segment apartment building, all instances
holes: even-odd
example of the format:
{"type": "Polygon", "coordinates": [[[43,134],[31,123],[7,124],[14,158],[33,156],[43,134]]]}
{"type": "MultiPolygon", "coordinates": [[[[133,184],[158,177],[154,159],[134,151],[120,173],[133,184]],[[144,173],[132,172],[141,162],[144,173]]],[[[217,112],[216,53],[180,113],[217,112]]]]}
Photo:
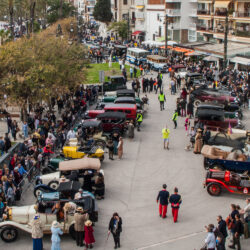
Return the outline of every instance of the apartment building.
{"type": "Polygon", "coordinates": [[[83,19],[87,22],[94,20],[93,14],[95,3],[96,5],[96,0],[78,0],[77,3],[77,7],[79,15],[82,15],[83,19]]]}
{"type": "Polygon", "coordinates": [[[127,20],[128,16],[129,11],[130,13],[130,8],[133,4],[133,1],[135,0],[111,0],[111,10],[113,14],[113,19],[114,21],[118,21],[127,20]]]}
{"type": "Polygon", "coordinates": [[[250,43],[250,0],[219,0],[221,1],[213,0],[198,0],[198,8],[197,12],[198,18],[197,30],[198,34],[198,39],[208,41],[220,43],[224,40],[225,25],[226,21],[226,15],[228,15],[228,41],[243,43],[250,43]]]}

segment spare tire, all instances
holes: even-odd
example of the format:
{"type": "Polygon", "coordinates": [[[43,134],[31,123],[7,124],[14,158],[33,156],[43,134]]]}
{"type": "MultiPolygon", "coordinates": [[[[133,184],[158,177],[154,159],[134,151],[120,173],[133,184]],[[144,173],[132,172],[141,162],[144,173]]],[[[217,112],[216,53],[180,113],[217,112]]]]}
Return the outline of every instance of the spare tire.
{"type": "Polygon", "coordinates": [[[48,186],[54,189],[57,189],[59,185],[59,182],[55,180],[51,181],[48,183],[48,186]]]}

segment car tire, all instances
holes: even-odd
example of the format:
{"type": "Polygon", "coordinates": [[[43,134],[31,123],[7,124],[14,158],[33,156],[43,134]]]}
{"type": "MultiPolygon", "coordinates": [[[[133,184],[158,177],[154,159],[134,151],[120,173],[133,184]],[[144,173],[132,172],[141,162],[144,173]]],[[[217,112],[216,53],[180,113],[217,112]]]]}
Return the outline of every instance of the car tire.
{"type": "Polygon", "coordinates": [[[201,101],[199,100],[195,100],[194,103],[194,107],[197,108],[201,103],[201,101]]]}
{"type": "Polygon", "coordinates": [[[72,224],[69,228],[69,233],[73,240],[74,239],[75,241],[76,237],[76,233],[74,228],[74,224],[72,224]]]}
{"type": "Polygon", "coordinates": [[[211,184],[210,182],[207,186],[207,192],[212,196],[219,196],[221,193],[222,189],[220,184],[213,182],[211,184]]]}
{"type": "Polygon", "coordinates": [[[35,189],[33,193],[35,197],[36,198],[40,196],[43,191],[41,189],[37,188],[38,189],[35,189]]]}
{"type": "Polygon", "coordinates": [[[9,226],[4,227],[1,231],[1,232],[0,236],[3,241],[7,243],[9,243],[13,242],[17,239],[18,235],[18,231],[15,227],[9,226]],[[9,236],[11,237],[8,237],[9,236]]]}
{"type": "Polygon", "coordinates": [[[56,190],[58,188],[59,184],[59,182],[54,180],[48,183],[48,185],[49,187],[55,189],[56,190]]]}
{"type": "Polygon", "coordinates": [[[211,168],[215,170],[224,171],[224,169],[221,165],[215,164],[211,167],[211,168]]]}

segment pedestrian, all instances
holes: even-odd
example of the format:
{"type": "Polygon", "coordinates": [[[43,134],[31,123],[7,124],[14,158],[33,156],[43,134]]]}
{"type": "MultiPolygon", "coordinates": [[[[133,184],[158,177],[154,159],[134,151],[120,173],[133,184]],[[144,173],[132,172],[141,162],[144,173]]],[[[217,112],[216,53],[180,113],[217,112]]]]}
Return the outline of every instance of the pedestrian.
{"type": "Polygon", "coordinates": [[[166,127],[162,129],[162,135],[164,144],[162,145],[164,145],[164,149],[166,149],[166,147],[169,151],[169,139],[170,131],[167,126],[166,124],[166,127]]]}
{"type": "Polygon", "coordinates": [[[202,131],[199,127],[198,129],[195,137],[195,141],[194,150],[193,152],[196,154],[200,154],[201,153],[202,145],[202,131]]]}
{"type": "Polygon", "coordinates": [[[224,241],[225,241],[228,235],[227,230],[227,226],[225,220],[223,220],[221,215],[217,216],[218,225],[217,229],[219,233],[220,232],[221,233],[224,239],[224,241]]]}
{"type": "Polygon", "coordinates": [[[11,127],[11,133],[14,140],[16,141],[16,135],[19,129],[18,130],[18,126],[16,120],[14,120],[11,127]]]}
{"type": "Polygon", "coordinates": [[[133,69],[134,68],[130,67],[130,77],[132,80],[133,76],[133,69]]]}
{"type": "Polygon", "coordinates": [[[51,228],[51,234],[52,232],[51,241],[52,241],[51,250],[61,250],[60,243],[61,242],[60,235],[64,234],[62,233],[64,232],[60,229],[60,225],[59,222],[55,221],[53,221],[51,228]]]}
{"type": "Polygon", "coordinates": [[[185,99],[181,99],[180,103],[181,111],[181,117],[187,116],[186,115],[186,100],[185,99]]]}
{"type": "Polygon", "coordinates": [[[189,100],[189,101],[187,105],[187,115],[191,116],[189,117],[192,118],[193,116],[193,109],[194,111],[193,101],[189,100]]]}
{"type": "Polygon", "coordinates": [[[123,155],[123,139],[121,136],[119,139],[118,147],[117,145],[118,151],[118,156],[119,160],[121,160],[123,155]]]}
{"type": "Polygon", "coordinates": [[[134,138],[134,127],[133,120],[131,120],[128,125],[128,137],[132,139],[134,138]]]}
{"type": "Polygon", "coordinates": [[[247,198],[246,201],[247,205],[240,211],[240,214],[243,214],[244,218],[244,235],[245,239],[249,238],[250,230],[250,198],[247,198]]]}
{"type": "Polygon", "coordinates": [[[0,155],[1,157],[4,153],[5,148],[5,144],[2,136],[0,136],[0,155]]]}
{"type": "Polygon", "coordinates": [[[85,243],[86,249],[91,248],[93,248],[93,243],[95,243],[95,239],[93,233],[94,231],[92,226],[92,222],[89,220],[88,219],[85,223],[84,227],[85,235],[84,239],[85,243]]]}
{"type": "Polygon", "coordinates": [[[122,218],[117,214],[119,213],[115,212],[112,217],[109,223],[109,234],[112,233],[115,245],[114,249],[115,248],[116,249],[121,247],[120,242],[120,234],[122,231],[122,218]]]}
{"type": "Polygon", "coordinates": [[[226,250],[225,245],[225,239],[222,234],[223,233],[218,232],[217,238],[216,241],[216,250],[226,250]]]}
{"type": "Polygon", "coordinates": [[[43,225],[39,214],[35,214],[31,222],[30,221],[31,229],[33,244],[33,250],[43,250],[43,244],[42,240],[43,236],[43,225]]]}
{"type": "Polygon", "coordinates": [[[164,106],[164,102],[166,102],[165,93],[164,95],[163,91],[160,91],[160,93],[158,97],[158,99],[160,103],[160,109],[161,111],[165,109],[164,106]]]}
{"type": "Polygon", "coordinates": [[[28,137],[28,125],[26,121],[24,121],[22,127],[22,128],[24,139],[27,139],[28,137]]]}
{"type": "Polygon", "coordinates": [[[137,71],[136,67],[133,68],[134,78],[138,77],[137,76],[137,71]]]}
{"type": "Polygon", "coordinates": [[[205,226],[206,229],[208,233],[206,239],[205,238],[206,249],[209,250],[215,250],[216,246],[216,241],[215,236],[214,234],[212,225],[207,225],[209,226],[205,226]]]}
{"type": "Polygon", "coordinates": [[[118,133],[116,132],[114,132],[112,136],[112,140],[114,144],[114,155],[117,155],[118,153],[118,148],[117,148],[119,141],[119,137],[120,137],[118,133]]]}
{"type": "Polygon", "coordinates": [[[15,188],[13,183],[11,182],[8,187],[6,195],[7,203],[7,204],[9,207],[13,206],[15,199],[15,188]]]}
{"type": "Polygon", "coordinates": [[[163,218],[163,219],[167,217],[166,215],[167,213],[167,209],[169,197],[169,192],[166,190],[167,186],[168,185],[164,184],[162,185],[163,189],[160,191],[159,192],[156,200],[157,204],[159,201],[159,216],[163,218]]]}
{"type": "Polygon", "coordinates": [[[235,249],[235,246],[237,246],[237,250],[241,250],[240,237],[244,232],[244,229],[243,224],[240,219],[240,215],[238,214],[236,214],[235,217],[235,222],[233,234],[233,244],[228,246],[229,248],[234,249],[235,249]]]}
{"type": "Polygon", "coordinates": [[[9,138],[8,133],[5,134],[4,142],[5,148],[5,149],[6,154],[11,147],[11,140],[9,138]]]}
{"type": "Polygon", "coordinates": [[[6,133],[10,133],[12,125],[12,119],[10,115],[8,115],[7,118],[7,124],[8,132],[6,133]]]}
{"type": "Polygon", "coordinates": [[[204,126],[203,137],[202,136],[203,140],[203,144],[205,145],[209,143],[208,142],[211,136],[211,134],[210,130],[207,129],[207,126],[204,126]]]}
{"type": "Polygon", "coordinates": [[[105,191],[104,175],[100,172],[97,177],[95,181],[94,187],[95,189],[95,195],[97,200],[99,200],[104,199],[105,191]]]}
{"type": "Polygon", "coordinates": [[[114,151],[114,143],[112,139],[109,139],[107,143],[107,147],[109,151],[109,159],[111,160],[115,160],[113,159],[114,151]]]}
{"type": "Polygon", "coordinates": [[[181,196],[178,193],[178,189],[176,186],[174,189],[174,194],[171,195],[169,201],[171,204],[172,210],[172,214],[174,222],[175,223],[177,222],[178,218],[178,214],[180,206],[180,205],[182,202],[181,196]]]}
{"type": "Polygon", "coordinates": [[[74,227],[76,234],[76,245],[81,247],[82,245],[83,247],[84,231],[84,225],[86,221],[87,221],[89,216],[88,215],[83,213],[84,211],[82,207],[77,207],[77,208],[74,214],[74,218],[75,224],[74,222],[74,227]]]}
{"type": "Polygon", "coordinates": [[[175,95],[176,91],[176,85],[175,87],[176,84],[173,77],[172,77],[170,82],[171,94],[171,95],[175,95]]]}
{"type": "Polygon", "coordinates": [[[143,118],[142,114],[138,112],[137,115],[136,119],[137,123],[137,131],[140,131],[140,127],[143,120],[143,118]]]}
{"type": "Polygon", "coordinates": [[[175,125],[174,129],[178,128],[177,127],[177,121],[178,113],[176,109],[172,117],[172,121],[174,122],[174,127],[175,125]]]}

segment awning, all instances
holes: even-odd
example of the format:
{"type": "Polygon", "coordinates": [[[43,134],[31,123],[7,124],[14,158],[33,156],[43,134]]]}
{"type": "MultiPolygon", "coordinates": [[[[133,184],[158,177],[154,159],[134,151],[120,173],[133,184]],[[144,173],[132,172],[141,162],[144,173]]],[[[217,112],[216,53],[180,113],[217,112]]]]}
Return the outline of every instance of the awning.
{"type": "Polygon", "coordinates": [[[142,5],[137,5],[136,8],[138,9],[142,9],[146,6],[142,5]]]}
{"type": "Polygon", "coordinates": [[[230,59],[231,62],[245,65],[250,66],[250,59],[241,57],[233,57],[235,58],[230,59]]]}
{"type": "Polygon", "coordinates": [[[141,31],[136,31],[131,34],[134,36],[135,36],[143,32],[141,31]]]}
{"type": "Polygon", "coordinates": [[[191,52],[187,52],[186,51],[185,56],[198,56],[203,55],[201,53],[193,51],[189,51],[191,52]]]}
{"type": "Polygon", "coordinates": [[[210,61],[210,62],[214,61],[215,62],[219,60],[220,59],[213,56],[208,56],[202,59],[205,61],[210,61]]]}
{"type": "Polygon", "coordinates": [[[228,8],[228,6],[231,1],[215,1],[214,6],[214,8],[228,8]]]}
{"type": "Polygon", "coordinates": [[[212,3],[212,0],[198,0],[198,3],[212,3]]]}

